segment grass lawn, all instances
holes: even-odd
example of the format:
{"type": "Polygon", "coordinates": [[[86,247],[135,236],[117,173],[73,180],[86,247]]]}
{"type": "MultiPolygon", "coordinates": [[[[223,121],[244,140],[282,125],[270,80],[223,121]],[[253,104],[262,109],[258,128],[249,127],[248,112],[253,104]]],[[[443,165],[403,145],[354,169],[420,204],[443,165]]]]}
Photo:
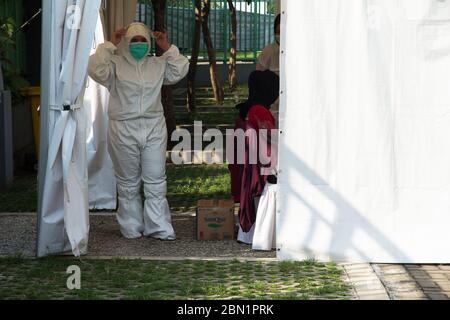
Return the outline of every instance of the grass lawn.
{"type": "MultiPolygon", "coordinates": [[[[221,85],[225,95],[225,97],[236,97],[241,100],[245,100],[248,96],[248,89],[247,80],[246,78],[243,84],[238,84],[234,90],[231,90],[229,83],[229,82],[222,83],[221,85]]],[[[205,97],[209,97],[207,96],[213,97],[213,91],[212,87],[196,87],[196,97],[200,98],[205,97]]],[[[180,98],[184,98],[186,96],[174,95],[174,99],[180,98]]]]}
{"type": "Polygon", "coordinates": [[[195,121],[201,121],[205,124],[211,125],[228,124],[234,124],[236,118],[238,114],[233,108],[231,112],[223,113],[213,112],[207,113],[203,112],[193,113],[188,113],[187,111],[183,113],[176,113],[176,122],[179,124],[188,124],[193,125],[195,121]]]}
{"type": "Polygon", "coordinates": [[[152,300],[191,299],[344,299],[351,299],[350,287],[342,281],[342,270],[334,264],[323,264],[312,261],[298,262],[249,262],[229,261],[179,261],[173,262],[134,260],[79,260],[64,258],[52,258],[36,260],[26,260],[19,257],[0,258],[0,299],[148,299],[152,300]],[[78,265],[81,270],[81,290],[68,290],[66,286],[68,275],[66,271],[69,265],[78,265]]]}
{"type": "Polygon", "coordinates": [[[178,210],[192,210],[196,205],[198,199],[218,199],[231,198],[230,187],[230,177],[228,169],[226,165],[188,165],[182,166],[168,165],[167,169],[168,191],[167,197],[171,207],[178,210]]]}
{"type": "MultiPolygon", "coordinates": [[[[170,206],[177,210],[192,210],[196,205],[198,199],[230,198],[230,179],[228,170],[226,165],[187,165],[183,166],[167,165],[168,192],[167,196],[170,206]]],[[[12,187],[6,192],[0,194],[0,212],[36,212],[37,208],[37,180],[35,175],[29,175],[17,178],[14,182],[12,187]]]]}
{"type": "MultiPolygon", "coordinates": [[[[248,89],[247,85],[238,85],[236,89],[232,91],[227,83],[221,85],[224,93],[224,99],[222,107],[232,107],[231,110],[237,104],[244,101],[248,98],[248,89]]],[[[196,88],[196,107],[215,107],[219,106],[217,102],[214,98],[214,94],[212,88],[206,87],[202,87],[200,88],[196,88]]],[[[184,93],[184,95],[174,95],[175,106],[184,106],[188,103],[186,102],[187,97],[184,93]]]]}
{"type": "Polygon", "coordinates": [[[11,187],[5,192],[0,192],[0,212],[36,212],[37,208],[37,175],[30,174],[18,177],[15,177],[14,181],[11,187]]]}

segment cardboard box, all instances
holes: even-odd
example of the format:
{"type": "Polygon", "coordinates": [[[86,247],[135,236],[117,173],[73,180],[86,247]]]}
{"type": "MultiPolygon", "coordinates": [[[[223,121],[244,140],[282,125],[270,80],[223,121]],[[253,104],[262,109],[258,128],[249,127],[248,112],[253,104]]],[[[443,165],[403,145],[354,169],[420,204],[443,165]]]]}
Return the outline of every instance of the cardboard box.
{"type": "Polygon", "coordinates": [[[209,241],[232,240],[235,238],[235,225],[234,204],[234,200],[199,200],[197,208],[197,240],[209,241]]]}

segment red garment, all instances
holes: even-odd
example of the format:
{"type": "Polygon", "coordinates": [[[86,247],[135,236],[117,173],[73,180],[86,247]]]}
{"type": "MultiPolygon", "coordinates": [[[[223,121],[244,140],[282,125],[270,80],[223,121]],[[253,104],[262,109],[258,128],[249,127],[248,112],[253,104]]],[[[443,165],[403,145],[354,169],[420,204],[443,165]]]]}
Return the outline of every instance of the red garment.
{"type": "MultiPolygon", "coordinates": [[[[234,147],[234,156],[233,163],[230,162],[228,166],[230,172],[231,182],[231,193],[235,202],[238,203],[240,202],[240,198],[242,179],[243,168],[244,168],[243,164],[238,164],[237,155],[237,146],[235,142],[234,147]]],[[[235,121],[235,125],[234,129],[235,131],[241,129],[245,132],[245,122],[239,116],[235,121]]]]}
{"type": "Polygon", "coordinates": [[[261,129],[265,129],[270,130],[275,128],[275,120],[272,114],[268,109],[261,105],[253,105],[255,106],[251,107],[248,113],[247,118],[248,120],[254,128],[258,131],[261,129]]]}
{"type": "Polygon", "coordinates": [[[247,134],[245,140],[245,164],[239,164],[235,163],[229,165],[231,177],[231,187],[233,196],[236,202],[240,202],[239,218],[242,230],[248,233],[255,222],[256,218],[256,210],[254,202],[254,198],[261,195],[267,180],[267,175],[261,175],[261,170],[262,166],[258,158],[257,164],[250,164],[250,156],[254,151],[257,154],[260,141],[259,134],[259,130],[263,129],[267,129],[268,137],[267,145],[268,155],[270,155],[270,136],[271,130],[275,128],[275,120],[269,110],[260,105],[254,105],[249,110],[246,121],[236,120],[235,130],[242,129],[247,132],[247,130],[252,129],[255,131],[256,135],[247,134]]]}

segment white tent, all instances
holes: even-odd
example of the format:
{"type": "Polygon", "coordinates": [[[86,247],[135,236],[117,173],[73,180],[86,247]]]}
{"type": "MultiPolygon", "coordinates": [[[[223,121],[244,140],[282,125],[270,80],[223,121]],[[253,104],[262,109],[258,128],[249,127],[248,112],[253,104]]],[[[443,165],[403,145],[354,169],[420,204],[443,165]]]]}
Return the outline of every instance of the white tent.
{"type": "Polygon", "coordinates": [[[301,259],[307,257],[322,259],[381,262],[450,263],[450,1],[434,0],[284,0],[282,6],[282,71],[280,175],[277,228],[277,241],[280,259],[301,259]]]}

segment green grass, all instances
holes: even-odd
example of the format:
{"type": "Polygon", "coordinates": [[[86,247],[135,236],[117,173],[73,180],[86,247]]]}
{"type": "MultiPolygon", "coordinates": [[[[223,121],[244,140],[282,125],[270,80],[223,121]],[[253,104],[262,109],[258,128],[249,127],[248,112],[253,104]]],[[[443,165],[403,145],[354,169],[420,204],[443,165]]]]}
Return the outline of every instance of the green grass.
{"type": "Polygon", "coordinates": [[[237,112],[232,108],[232,112],[222,113],[218,112],[204,113],[205,112],[199,113],[200,112],[194,113],[187,113],[189,112],[181,113],[176,113],[176,121],[178,125],[185,124],[192,124],[196,121],[201,121],[205,124],[211,125],[226,124],[233,124],[237,116],[237,112]]]}
{"type": "Polygon", "coordinates": [[[0,212],[35,212],[37,204],[37,175],[28,175],[26,176],[16,177],[11,187],[5,192],[0,192],[0,212]]]}
{"type": "MultiPolygon", "coordinates": [[[[248,97],[248,85],[238,85],[236,89],[232,91],[229,86],[229,82],[222,84],[222,88],[224,92],[224,101],[222,107],[234,107],[237,103],[245,101],[248,97]]],[[[196,89],[196,107],[204,107],[208,106],[213,107],[219,106],[214,98],[213,90],[209,87],[200,87],[196,89]]],[[[183,103],[180,105],[186,105],[186,95],[179,95],[174,97],[175,105],[180,107],[179,103],[180,99],[183,103]]]]}
{"type": "MultiPolygon", "coordinates": [[[[233,107],[237,104],[242,101],[242,99],[231,97],[225,97],[223,102],[220,106],[214,98],[212,92],[210,96],[200,97],[196,96],[196,107],[218,106],[221,107],[233,107]]],[[[183,106],[187,104],[186,100],[184,99],[182,100],[183,104],[183,106]]]]}
{"type": "Polygon", "coordinates": [[[171,207],[180,210],[188,210],[196,206],[197,200],[204,199],[230,198],[230,178],[228,169],[226,165],[188,165],[182,166],[168,165],[167,169],[168,191],[167,197],[171,207]]]}
{"type": "Polygon", "coordinates": [[[351,299],[349,286],[342,281],[342,271],[334,264],[295,262],[290,263],[278,262],[200,261],[178,261],[174,262],[131,260],[79,260],[63,258],[51,258],[36,260],[28,260],[18,257],[0,258],[0,299],[156,299],[281,299],[351,299]],[[81,270],[81,290],[68,290],[66,286],[67,277],[66,270],[69,265],[78,265],[81,270]],[[305,276],[305,266],[312,267],[314,274],[305,276]]]}
{"type": "MultiPolygon", "coordinates": [[[[167,196],[170,206],[176,210],[190,210],[196,206],[197,200],[201,199],[230,198],[230,179],[228,170],[226,165],[185,165],[181,166],[167,165],[167,171],[168,191],[167,196]]],[[[4,193],[0,193],[0,212],[36,212],[37,202],[37,190],[36,177],[32,175],[17,178],[10,189],[4,193]]]]}
{"type": "MultiPolygon", "coordinates": [[[[247,82],[246,80],[244,84],[238,84],[236,88],[232,91],[230,88],[229,82],[222,83],[221,85],[225,95],[225,97],[235,97],[241,100],[245,100],[248,96],[248,86],[246,82],[247,82]]],[[[203,98],[211,96],[212,98],[213,91],[212,87],[197,87],[195,88],[196,92],[196,97],[203,98]]],[[[174,99],[186,98],[185,97],[184,95],[174,95],[174,99]]],[[[216,104],[211,105],[215,107],[216,104]]]]}

